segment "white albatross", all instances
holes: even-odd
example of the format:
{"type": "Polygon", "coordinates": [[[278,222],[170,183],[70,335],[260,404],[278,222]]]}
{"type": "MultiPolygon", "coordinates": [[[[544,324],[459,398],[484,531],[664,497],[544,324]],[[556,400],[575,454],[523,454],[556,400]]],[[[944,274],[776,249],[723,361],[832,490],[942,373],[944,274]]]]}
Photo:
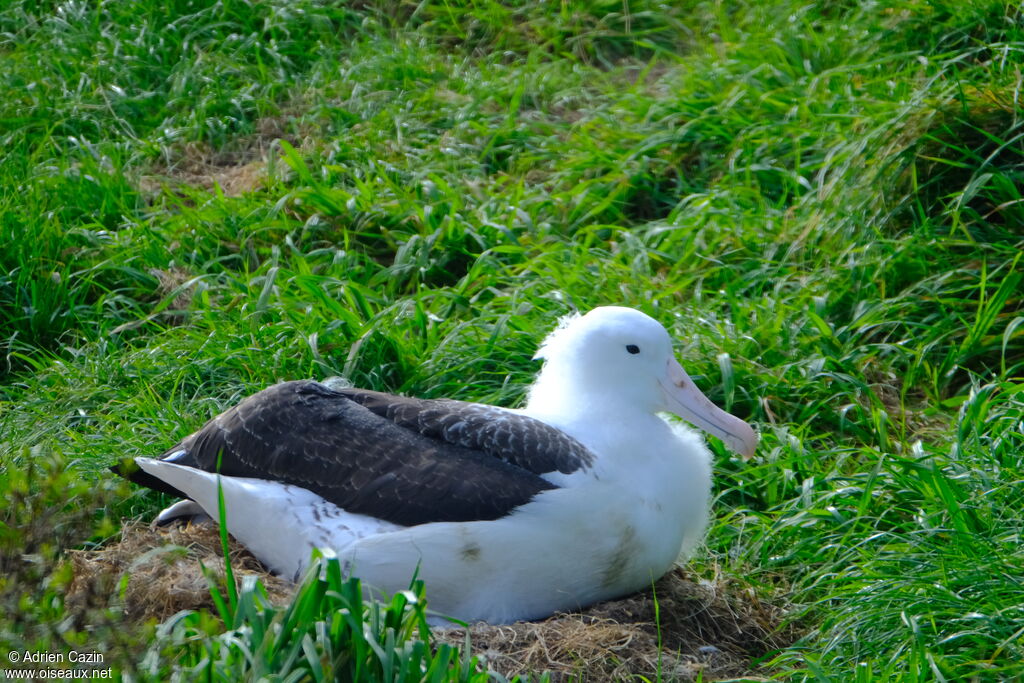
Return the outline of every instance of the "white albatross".
{"type": "Polygon", "coordinates": [[[431,610],[440,615],[495,624],[543,617],[648,587],[700,541],[707,523],[711,482],[710,455],[700,436],[682,424],[667,422],[658,413],[672,413],[722,440],[735,452],[751,456],[758,441],[754,431],[743,421],[719,409],[701,393],[673,356],[670,336],[661,324],[639,311],[621,307],[604,307],[567,318],[545,339],[536,356],[545,360],[524,408],[516,410],[450,400],[422,400],[357,389],[332,389],[313,381],[286,382],[259,392],[217,417],[157,459],[135,458],[140,469],[124,475],[141,484],[186,498],[160,514],[160,523],[201,513],[218,517],[218,478],[223,488],[228,531],[272,571],[297,580],[307,567],[313,546],[336,552],[347,571],[375,590],[391,593],[407,588],[415,570],[424,581],[431,610]]]}

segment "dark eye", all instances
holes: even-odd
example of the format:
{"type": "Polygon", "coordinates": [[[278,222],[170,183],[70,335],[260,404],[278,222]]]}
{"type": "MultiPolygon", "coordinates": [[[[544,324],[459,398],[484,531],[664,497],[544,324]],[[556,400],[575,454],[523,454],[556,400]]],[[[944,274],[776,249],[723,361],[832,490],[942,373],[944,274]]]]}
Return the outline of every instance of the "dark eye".
{"type": "Polygon", "coordinates": [[[638,346],[633,344],[628,344],[630,345],[626,345],[626,350],[631,354],[637,354],[641,351],[640,350],[638,346]]]}

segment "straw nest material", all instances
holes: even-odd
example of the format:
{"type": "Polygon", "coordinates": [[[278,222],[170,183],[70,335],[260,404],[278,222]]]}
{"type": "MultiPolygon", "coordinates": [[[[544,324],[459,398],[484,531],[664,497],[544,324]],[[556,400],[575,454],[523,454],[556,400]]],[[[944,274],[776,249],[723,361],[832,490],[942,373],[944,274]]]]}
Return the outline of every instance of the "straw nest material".
{"type": "MultiPolygon", "coordinates": [[[[785,622],[785,609],[758,599],[754,592],[720,576],[711,581],[693,579],[679,567],[657,581],[653,588],[619,600],[597,604],[578,612],[557,615],[539,622],[522,622],[504,626],[474,625],[467,630],[473,651],[484,666],[509,678],[517,674],[550,672],[555,682],[583,677],[589,680],[623,680],[635,675],[672,680],[712,679],[757,676],[755,661],[795,640],[795,628],[785,622]]],[[[75,551],[72,556],[74,579],[67,598],[70,607],[87,604],[98,596],[117,596],[127,619],[163,619],[183,609],[213,608],[203,566],[223,575],[219,535],[215,525],[200,525],[156,529],[132,523],[124,528],[121,540],[95,551],[75,551]]],[[[235,575],[257,574],[274,604],[287,604],[295,585],[266,572],[252,555],[231,538],[229,549],[235,575]]],[[[439,641],[461,646],[466,642],[467,629],[436,629],[434,635],[439,641]]]]}
{"type": "MultiPolygon", "coordinates": [[[[214,605],[204,567],[219,577],[225,576],[218,528],[210,524],[152,528],[139,523],[125,525],[119,542],[108,544],[99,550],[71,551],[71,562],[74,576],[68,592],[67,603],[72,610],[93,607],[115,595],[127,619],[141,621],[152,618],[162,620],[182,610],[214,609],[214,605]]],[[[229,547],[232,569],[238,579],[247,575],[257,575],[263,584],[272,603],[279,605],[288,603],[296,585],[271,574],[242,546],[231,537],[229,547]]]]}

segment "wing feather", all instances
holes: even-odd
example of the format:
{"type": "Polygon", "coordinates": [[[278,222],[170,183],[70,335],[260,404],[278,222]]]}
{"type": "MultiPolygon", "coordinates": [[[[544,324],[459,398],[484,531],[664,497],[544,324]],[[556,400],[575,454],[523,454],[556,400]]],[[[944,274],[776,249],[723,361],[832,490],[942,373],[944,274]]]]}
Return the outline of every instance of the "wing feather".
{"type": "Polygon", "coordinates": [[[341,393],[395,424],[435,439],[483,452],[537,474],[558,471],[565,474],[591,467],[594,455],[579,441],[559,430],[531,417],[493,406],[446,399],[416,399],[367,390],[346,388],[341,393]]]}
{"type": "Polygon", "coordinates": [[[420,400],[355,389],[336,391],[314,381],[295,381],[276,385],[251,396],[214,419],[167,452],[181,462],[209,471],[220,471],[223,475],[276,480],[306,488],[344,509],[408,526],[430,522],[498,519],[554,485],[539,476],[550,471],[570,471],[591,465],[593,456],[585,447],[561,432],[538,421],[497,408],[448,400],[420,400]]]}

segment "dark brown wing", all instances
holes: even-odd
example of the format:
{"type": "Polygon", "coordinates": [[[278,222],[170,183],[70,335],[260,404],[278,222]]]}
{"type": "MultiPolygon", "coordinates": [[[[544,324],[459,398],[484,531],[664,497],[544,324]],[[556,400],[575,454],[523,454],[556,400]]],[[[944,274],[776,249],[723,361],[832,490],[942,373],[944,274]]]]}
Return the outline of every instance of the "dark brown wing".
{"type": "Polygon", "coordinates": [[[533,418],[492,406],[445,399],[440,400],[418,399],[347,387],[339,392],[399,426],[445,442],[480,451],[537,474],[557,471],[567,474],[593,465],[593,454],[578,441],[565,433],[533,418]]]}
{"type": "MultiPolygon", "coordinates": [[[[570,471],[591,464],[591,452],[559,431],[540,422],[499,409],[485,421],[482,416],[487,407],[453,401],[419,401],[359,390],[334,391],[315,381],[299,381],[280,384],[253,395],[222,414],[164,454],[173,461],[217,472],[219,456],[221,474],[279,481],[309,489],[346,510],[405,525],[442,521],[494,520],[555,486],[538,475],[551,471],[570,471]],[[533,443],[539,439],[554,444],[550,453],[533,443]],[[513,420],[507,426],[494,426],[508,416],[513,420]],[[528,442],[526,449],[515,446],[528,442]]],[[[152,483],[128,474],[136,482],[156,488],[152,483]]]]}

